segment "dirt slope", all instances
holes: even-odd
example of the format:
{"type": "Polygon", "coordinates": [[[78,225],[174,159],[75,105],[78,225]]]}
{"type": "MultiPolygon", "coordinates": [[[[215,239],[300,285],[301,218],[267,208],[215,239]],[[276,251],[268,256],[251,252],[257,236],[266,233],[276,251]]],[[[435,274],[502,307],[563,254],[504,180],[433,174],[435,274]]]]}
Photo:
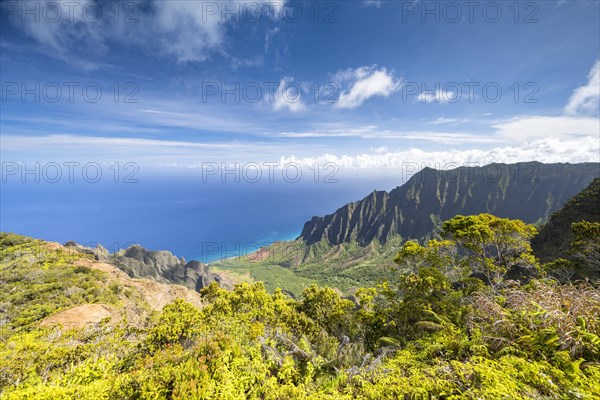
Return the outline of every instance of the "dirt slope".
{"type": "MultiPolygon", "coordinates": [[[[102,304],[84,304],[64,310],[45,319],[41,322],[41,326],[51,326],[60,325],[65,329],[79,329],[97,324],[105,318],[110,318],[109,323],[115,324],[125,319],[131,323],[142,323],[152,311],[161,311],[163,307],[176,299],[181,298],[198,307],[203,307],[200,294],[181,285],[166,284],[144,279],[132,279],[125,272],[110,264],[103,262],[87,259],[80,259],[73,262],[73,266],[84,267],[101,271],[109,275],[109,278],[104,285],[112,285],[116,284],[125,291],[129,290],[134,295],[122,297],[123,306],[119,308],[102,304]]],[[[50,245],[53,251],[61,244],[51,243],[50,245]]]]}

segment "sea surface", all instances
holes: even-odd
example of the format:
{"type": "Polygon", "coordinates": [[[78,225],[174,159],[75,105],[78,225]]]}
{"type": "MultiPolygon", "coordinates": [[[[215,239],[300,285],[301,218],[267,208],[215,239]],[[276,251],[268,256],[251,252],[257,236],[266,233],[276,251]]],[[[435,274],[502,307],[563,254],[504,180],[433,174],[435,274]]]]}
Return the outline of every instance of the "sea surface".
{"type": "Polygon", "coordinates": [[[61,243],[71,240],[93,247],[98,243],[113,252],[136,243],[153,250],[167,250],[179,257],[207,262],[243,254],[275,241],[295,239],[300,233],[305,222],[313,216],[330,214],[346,203],[361,199],[374,190],[390,190],[402,183],[390,176],[374,177],[340,176],[338,182],[315,182],[311,179],[293,183],[280,180],[253,183],[229,179],[203,182],[199,175],[192,173],[172,172],[137,176],[138,183],[115,183],[111,178],[92,183],[78,179],[71,183],[64,179],[56,183],[26,179],[9,179],[1,184],[0,197],[0,231],[12,232],[61,243]]]}

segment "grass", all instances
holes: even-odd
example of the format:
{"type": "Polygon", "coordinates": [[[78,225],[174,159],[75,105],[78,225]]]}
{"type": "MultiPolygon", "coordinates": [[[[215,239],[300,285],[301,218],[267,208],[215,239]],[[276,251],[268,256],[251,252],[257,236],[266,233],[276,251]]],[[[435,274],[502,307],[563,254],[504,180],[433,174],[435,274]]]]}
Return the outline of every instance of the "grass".
{"type": "Polygon", "coordinates": [[[295,297],[300,296],[305,287],[318,282],[316,280],[299,276],[291,270],[275,264],[270,264],[258,263],[254,264],[246,261],[237,261],[230,260],[219,263],[220,266],[211,268],[215,273],[224,272],[231,274],[233,278],[240,282],[262,281],[269,292],[273,292],[278,288],[282,288],[289,294],[295,297]]]}

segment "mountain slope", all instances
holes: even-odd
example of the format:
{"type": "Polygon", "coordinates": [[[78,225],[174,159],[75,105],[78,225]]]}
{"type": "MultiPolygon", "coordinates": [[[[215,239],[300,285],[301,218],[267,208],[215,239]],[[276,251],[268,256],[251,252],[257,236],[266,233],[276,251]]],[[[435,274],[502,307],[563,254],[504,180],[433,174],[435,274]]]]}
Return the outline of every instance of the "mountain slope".
{"type": "Polygon", "coordinates": [[[45,327],[60,324],[65,328],[94,327],[107,317],[113,325],[125,320],[136,326],[144,323],[145,319],[154,311],[160,311],[165,305],[178,298],[183,298],[199,307],[203,304],[198,293],[179,285],[161,283],[151,280],[130,278],[127,274],[113,265],[98,260],[86,251],[76,248],[13,234],[0,232],[0,282],[2,287],[0,297],[0,343],[4,334],[11,334],[22,329],[35,327],[38,323],[45,327]]]}
{"type": "Polygon", "coordinates": [[[574,239],[573,233],[571,229],[571,224],[575,222],[579,222],[584,220],[590,222],[600,222],[600,178],[596,178],[591,184],[571,199],[558,211],[553,214],[548,222],[540,229],[539,233],[532,241],[532,246],[534,250],[534,254],[539,258],[541,262],[548,262],[558,258],[570,258],[568,252],[574,239]]]}
{"type": "Polygon", "coordinates": [[[294,295],[301,293],[302,287],[314,281],[337,288],[345,292],[352,292],[356,287],[370,286],[383,279],[393,279],[392,258],[405,239],[425,240],[435,237],[442,222],[460,214],[492,213],[501,217],[520,219],[529,223],[543,223],[556,210],[600,175],[600,163],[566,164],[521,163],[517,164],[493,164],[487,167],[461,168],[449,171],[426,169],[415,175],[406,183],[390,192],[374,191],[361,201],[347,204],[326,217],[315,217],[306,223],[300,236],[296,241],[276,243],[260,250],[261,257],[256,254],[210,263],[211,269],[221,274],[226,270],[251,279],[277,283],[294,295]],[[294,273],[297,279],[290,279],[288,270],[294,273]]]}
{"type": "Polygon", "coordinates": [[[384,243],[397,234],[406,239],[420,239],[429,236],[440,222],[459,214],[489,213],[502,217],[520,219],[529,223],[539,223],[548,219],[551,214],[600,174],[600,164],[594,163],[570,164],[545,164],[534,162],[513,164],[492,164],[482,167],[461,167],[451,170],[443,171],[426,168],[416,174],[405,184],[389,192],[375,191],[360,201],[346,204],[334,213],[323,217],[314,217],[304,225],[300,238],[309,245],[324,240],[333,245],[355,241],[364,246],[374,240],[384,243]]]}

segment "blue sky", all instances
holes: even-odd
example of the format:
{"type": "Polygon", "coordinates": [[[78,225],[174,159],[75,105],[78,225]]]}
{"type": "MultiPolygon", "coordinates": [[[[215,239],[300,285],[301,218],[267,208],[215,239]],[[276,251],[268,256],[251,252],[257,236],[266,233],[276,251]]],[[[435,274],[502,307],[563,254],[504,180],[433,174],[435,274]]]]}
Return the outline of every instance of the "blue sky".
{"type": "Polygon", "coordinates": [[[600,1],[478,2],[471,8],[465,2],[381,1],[310,2],[196,1],[135,1],[123,3],[91,1],[3,1],[0,49],[2,90],[0,127],[3,161],[132,161],[155,167],[197,167],[204,162],[297,162],[311,165],[315,162],[336,162],[342,170],[380,171],[407,162],[445,163],[537,160],[551,162],[599,161],[600,1]]]}

